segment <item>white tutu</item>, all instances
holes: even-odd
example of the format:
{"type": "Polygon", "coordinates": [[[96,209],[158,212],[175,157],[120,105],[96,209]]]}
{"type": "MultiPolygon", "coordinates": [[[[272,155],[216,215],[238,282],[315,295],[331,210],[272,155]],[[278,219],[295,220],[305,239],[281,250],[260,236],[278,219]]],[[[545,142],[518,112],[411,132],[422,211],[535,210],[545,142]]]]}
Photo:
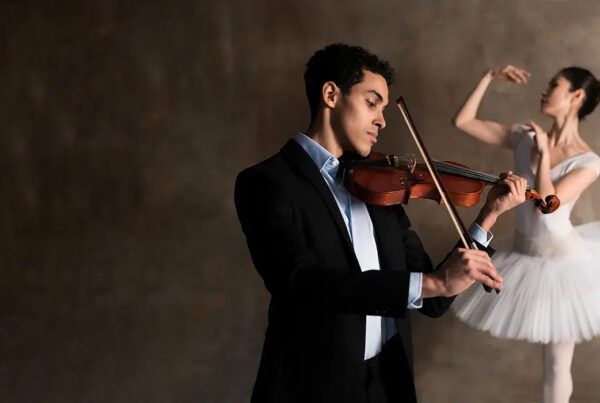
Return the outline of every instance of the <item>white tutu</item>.
{"type": "MultiPolygon", "coordinates": [[[[461,320],[478,329],[486,331],[499,338],[519,339],[540,343],[589,340],[600,333],[600,222],[594,222],[576,227],[572,238],[578,239],[577,246],[570,242],[569,251],[559,251],[551,256],[542,257],[529,254],[519,248],[503,248],[493,256],[493,261],[504,280],[504,287],[500,295],[485,292],[478,282],[456,298],[451,307],[461,320]]],[[[504,242],[516,243],[522,238],[518,236],[504,242]]]]}

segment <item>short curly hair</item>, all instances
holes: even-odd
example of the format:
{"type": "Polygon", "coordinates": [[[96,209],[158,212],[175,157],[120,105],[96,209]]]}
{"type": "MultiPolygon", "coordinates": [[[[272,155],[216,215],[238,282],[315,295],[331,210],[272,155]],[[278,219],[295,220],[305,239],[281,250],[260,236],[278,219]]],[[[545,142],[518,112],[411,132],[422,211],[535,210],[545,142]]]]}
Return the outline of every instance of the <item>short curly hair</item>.
{"type": "Polygon", "coordinates": [[[392,84],[394,71],[388,62],[379,58],[361,47],[337,43],[328,46],[314,53],[307,63],[304,76],[306,92],[311,112],[311,121],[315,119],[319,107],[322,88],[325,83],[329,81],[334,82],[341,90],[343,94],[348,94],[353,86],[363,80],[363,69],[384,77],[388,85],[392,84]]]}

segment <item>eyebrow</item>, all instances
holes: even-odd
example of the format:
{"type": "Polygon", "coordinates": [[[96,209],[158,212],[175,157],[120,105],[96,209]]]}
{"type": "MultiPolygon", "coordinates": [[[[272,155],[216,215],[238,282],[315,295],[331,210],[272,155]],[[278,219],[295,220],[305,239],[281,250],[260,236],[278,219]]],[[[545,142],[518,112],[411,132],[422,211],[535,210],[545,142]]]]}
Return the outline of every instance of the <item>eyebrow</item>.
{"type": "Polygon", "coordinates": [[[375,90],[371,90],[373,89],[369,90],[368,91],[368,92],[373,94],[378,98],[380,102],[383,102],[383,97],[375,90]]]}
{"type": "MultiPolygon", "coordinates": [[[[367,91],[368,93],[372,93],[373,94],[378,98],[379,102],[383,102],[383,97],[375,90],[372,89],[367,91]]],[[[386,105],[387,107],[387,104],[386,105]]]]}

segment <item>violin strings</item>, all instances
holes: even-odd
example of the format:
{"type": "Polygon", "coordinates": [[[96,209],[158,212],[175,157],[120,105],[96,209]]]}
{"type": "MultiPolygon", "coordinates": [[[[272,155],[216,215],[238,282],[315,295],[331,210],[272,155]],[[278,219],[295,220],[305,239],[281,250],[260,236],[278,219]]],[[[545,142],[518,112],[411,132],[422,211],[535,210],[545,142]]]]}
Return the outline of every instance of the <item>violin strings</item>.
{"type": "Polygon", "coordinates": [[[438,167],[442,172],[454,174],[460,174],[460,175],[468,178],[481,180],[487,182],[494,183],[501,179],[496,176],[494,176],[484,173],[445,163],[441,162],[435,162],[436,167],[438,167]]]}
{"type": "MultiPolygon", "coordinates": [[[[439,171],[444,173],[451,174],[481,181],[493,184],[499,181],[500,177],[462,167],[452,164],[439,161],[434,161],[434,164],[439,171]]],[[[408,157],[402,156],[397,158],[403,162],[407,162],[411,159],[415,159],[408,157]]],[[[529,185],[527,185],[527,191],[530,191],[531,189],[529,185]]]]}
{"type": "MultiPolygon", "coordinates": [[[[456,174],[461,176],[479,180],[490,183],[495,183],[499,181],[501,177],[491,175],[477,171],[472,170],[465,168],[460,167],[455,165],[441,162],[435,162],[436,167],[441,167],[440,171],[451,174],[456,174]]],[[[531,188],[528,184],[526,190],[530,192],[531,188]]]]}

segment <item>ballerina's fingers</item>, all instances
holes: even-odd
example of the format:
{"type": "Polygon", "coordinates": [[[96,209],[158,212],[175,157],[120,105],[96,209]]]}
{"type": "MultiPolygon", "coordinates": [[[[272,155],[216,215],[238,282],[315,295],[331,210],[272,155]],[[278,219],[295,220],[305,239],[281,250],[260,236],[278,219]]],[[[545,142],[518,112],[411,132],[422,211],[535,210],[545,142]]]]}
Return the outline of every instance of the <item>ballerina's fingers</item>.
{"type": "Polygon", "coordinates": [[[514,74],[520,77],[521,83],[522,83],[526,84],[531,76],[531,74],[525,70],[524,69],[520,69],[516,68],[515,67],[514,74]]]}
{"type": "Polygon", "coordinates": [[[517,68],[511,65],[507,65],[502,71],[511,82],[526,84],[531,75],[530,73],[523,69],[517,68]]]}
{"type": "Polygon", "coordinates": [[[529,126],[533,129],[535,133],[534,140],[537,147],[537,151],[540,153],[548,152],[548,138],[547,134],[538,124],[531,120],[530,119],[529,126]]]}
{"type": "Polygon", "coordinates": [[[507,71],[506,74],[509,78],[511,82],[512,81],[516,83],[521,83],[521,78],[513,71],[507,71]]]}

